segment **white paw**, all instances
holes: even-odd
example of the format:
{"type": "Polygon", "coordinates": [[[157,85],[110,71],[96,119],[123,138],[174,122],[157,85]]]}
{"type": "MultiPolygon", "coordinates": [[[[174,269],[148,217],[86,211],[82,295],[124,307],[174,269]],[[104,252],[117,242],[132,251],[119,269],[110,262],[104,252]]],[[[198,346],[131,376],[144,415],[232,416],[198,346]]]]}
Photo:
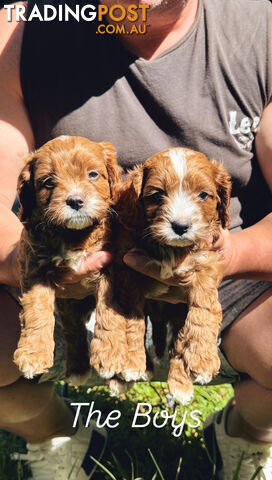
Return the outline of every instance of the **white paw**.
{"type": "Polygon", "coordinates": [[[29,379],[33,379],[37,375],[44,374],[42,373],[47,373],[49,368],[53,366],[53,354],[51,357],[42,351],[38,352],[34,352],[29,349],[25,348],[18,348],[14,353],[14,361],[18,368],[25,378],[29,379]]]}
{"type": "Polygon", "coordinates": [[[212,377],[213,376],[209,373],[205,373],[201,375],[196,375],[198,376],[194,379],[194,383],[198,383],[202,385],[207,384],[211,381],[212,377]]]}
{"type": "Polygon", "coordinates": [[[33,379],[37,374],[48,372],[48,370],[43,370],[42,372],[38,371],[37,370],[37,369],[32,366],[23,366],[25,367],[21,367],[20,370],[23,374],[25,378],[29,379],[33,379]]]}
{"type": "Polygon", "coordinates": [[[113,370],[104,370],[102,367],[99,371],[99,375],[103,378],[108,379],[110,379],[116,374],[120,372],[116,372],[113,370]]]}
{"type": "Polygon", "coordinates": [[[122,371],[122,376],[126,382],[141,380],[146,381],[148,380],[147,372],[145,371],[136,371],[129,369],[128,370],[122,371]]]}
{"type": "Polygon", "coordinates": [[[170,392],[176,402],[180,403],[184,406],[188,405],[191,401],[193,397],[193,390],[188,392],[182,392],[182,390],[171,390],[171,392],[170,392]]]}

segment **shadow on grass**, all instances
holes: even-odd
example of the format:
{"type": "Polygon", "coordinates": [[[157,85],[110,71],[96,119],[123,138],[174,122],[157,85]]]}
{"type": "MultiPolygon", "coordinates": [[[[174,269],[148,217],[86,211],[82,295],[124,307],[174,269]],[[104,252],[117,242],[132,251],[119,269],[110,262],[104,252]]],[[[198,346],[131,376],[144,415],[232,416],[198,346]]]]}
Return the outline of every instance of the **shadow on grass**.
{"type": "MultiPolygon", "coordinates": [[[[187,407],[175,406],[169,397],[165,383],[139,383],[130,392],[117,398],[109,396],[108,390],[104,387],[97,387],[90,389],[83,387],[69,387],[67,392],[71,402],[94,402],[94,408],[101,411],[103,420],[112,410],[119,410],[121,414],[117,428],[108,429],[108,443],[106,451],[101,462],[104,468],[98,467],[93,480],[134,480],[138,479],[149,480],[208,480],[215,479],[212,468],[205,453],[202,437],[202,423],[209,414],[222,408],[232,394],[232,388],[227,385],[211,387],[195,387],[195,395],[193,400],[187,407]],[[153,427],[153,416],[157,414],[157,424],[164,422],[161,413],[164,409],[172,416],[176,410],[175,425],[184,422],[183,430],[180,426],[180,436],[174,437],[171,417],[165,426],[161,428],[153,427]],[[150,407],[139,403],[148,403],[152,407],[150,424],[143,428],[131,428],[138,404],[139,412],[143,413],[150,407]],[[194,410],[199,410],[201,414],[196,414],[200,421],[201,425],[196,428],[190,428],[189,423],[194,426],[197,422],[189,415],[194,410]],[[106,473],[104,469],[108,470],[110,474],[106,473]]],[[[18,437],[0,432],[0,480],[24,480],[28,478],[26,467],[17,462],[10,460],[10,453],[15,451],[25,453],[25,443],[18,437]]],[[[137,424],[144,423],[148,417],[137,418],[137,424]]],[[[88,407],[82,407],[83,416],[88,415],[88,407]]],[[[59,385],[57,389],[63,389],[63,385],[59,385]]]]}

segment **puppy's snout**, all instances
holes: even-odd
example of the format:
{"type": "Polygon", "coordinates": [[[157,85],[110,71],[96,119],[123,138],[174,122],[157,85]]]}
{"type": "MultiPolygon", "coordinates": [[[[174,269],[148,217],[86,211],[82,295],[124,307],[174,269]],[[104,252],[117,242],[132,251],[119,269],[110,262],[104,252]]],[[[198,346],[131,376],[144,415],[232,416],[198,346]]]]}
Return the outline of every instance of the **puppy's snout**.
{"type": "Polygon", "coordinates": [[[82,197],[78,195],[69,195],[66,200],[66,204],[72,208],[72,209],[77,210],[81,209],[83,207],[84,203],[84,201],[82,197]]]}
{"type": "Polygon", "coordinates": [[[179,222],[175,221],[171,223],[171,226],[173,230],[177,235],[181,236],[187,232],[190,226],[191,225],[187,222],[179,222]]]}

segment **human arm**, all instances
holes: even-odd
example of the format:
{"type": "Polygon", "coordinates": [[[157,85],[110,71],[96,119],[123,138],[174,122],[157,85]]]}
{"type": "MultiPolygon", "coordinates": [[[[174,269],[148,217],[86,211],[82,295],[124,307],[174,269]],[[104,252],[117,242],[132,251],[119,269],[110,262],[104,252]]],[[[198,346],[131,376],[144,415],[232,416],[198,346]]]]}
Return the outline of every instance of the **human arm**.
{"type": "MultiPolygon", "coordinates": [[[[254,225],[237,233],[231,234],[227,231],[223,231],[219,241],[215,244],[215,248],[221,249],[225,259],[225,265],[224,276],[231,278],[247,278],[272,281],[272,213],[271,213],[254,225]]],[[[270,102],[264,110],[258,130],[255,144],[258,161],[266,181],[272,193],[272,98],[270,102]]]]}
{"type": "Polygon", "coordinates": [[[226,230],[222,232],[220,238],[212,248],[221,250],[224,258],[224,278],[242,278],[260,280],[272,281],[272,212],[254,225],[238,232],[232,233],[226,230]]]}
{"type": "MultiPolygon", "coordinates": [[[[7,22],[6,11],[2,10],[0,14],[0,166],[1,170],[0,181],[0,283],[17,286],[19,282],[19,275],[17,267],[17,249],[22,227],[21,223],[11,210],[16,194],[17,177],[24,164],[24,158],[34,147],[34,138],[27,112],[24,103],[20,82],[20,73],[19,69],[20,59],[20,53],[23,31],[23,23],[7,22]]],[[[102,268],[110,259],[110,254],[106,252],[99,252],[87,257],[81,269],[77,272],[71,271],[67,273],[67,284],[77,282],[89,273],[102,268]]]]}
{"type": "MultiPolygon", "coordinates": [[[[210,248],[221,251],[224,259],[224,278],[242,278],[272,281],[272,213],[254,225],[246,229],[235,233],[231,233],[227,230],[222,230],[221,234],[217,242],[210,248]]],[[[160,268],[155,261],[147,257],[134,253],[130,253],[124,256],[125,263],[132,268],[161,282],[160,268]]],[[[177,280],[174,278],[170,278],[166,281],[162,281],[172,287],[167,295],[160,299],[174,303],[185,300],[181,289],[177,287],[177,280]]]]}
{"type": "MultiPolygon", "coordinates": [[[[231,278],[247,278],[272,281],[272,212],[255,225],[233,234],[227,231],[223,231],[221,236],[213,247],[221,250],[225,259],[224,277],[231,278]]],[[[255,145],[258,161],[266,181],[272,193],[272,99],[263,113],[256,137],[255,145]]]]}
{"type": "MultiPolygon", "coordinates": [[[[235,233],[231,233],[227,230],[222,230],[221,234],[217,242],[211,248],[215,250],[221,250],[224,260],[224,279],[231,278],[242,278],[272,281],[272,214],[270,214],[253,226],[241,231],[235,233]]],[[[155,279],[170,286],[169,292],[158,299],[171,303],[187,302],[183,288],[177,286],[177,279],[173,277],[166,280],[162,280],[160,274],[160,268],[157,263],[148,257],[133,252],[125,255],[124,260],[127,265],[143,274],[155,279]]]]}
{"type": "Polygon", "coordinates": [[[30,126],[24,106],[19,81],[19,47],[22,36],[22,26],[19,24],[15,25],[7,22],[5,12],[1,10],[0,17],[0,165],[1,169],[0,184],[0,283],[5,283],[11,285],[18,285],[18,273],[16,267],[16,255],[18,241],[20,237],[22,226],[17,217],[10,211],[15,198],[17,177],[24,163],[23,158],[26,153],[33,147],[33,137],[30,126]]]}

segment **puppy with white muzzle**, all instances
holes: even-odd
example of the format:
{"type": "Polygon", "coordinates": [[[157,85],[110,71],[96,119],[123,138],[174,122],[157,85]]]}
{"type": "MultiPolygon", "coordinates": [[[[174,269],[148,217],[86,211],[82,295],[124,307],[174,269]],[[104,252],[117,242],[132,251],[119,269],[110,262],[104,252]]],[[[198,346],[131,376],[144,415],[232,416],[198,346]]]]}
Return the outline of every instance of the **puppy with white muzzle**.
{"type": "MultiPolygon", "coordinates": [[[[183,148],[171,148],[156,154],[131,172],[128,180],[115,190],[114,201],[118,219],[114,234],[116,248],[112,268],[112,277],[107,287],[108,296],[115,302],[107,302],[107,314],[103,310],[104,320],[98,315],[95,333],[92,343],[92,363],[103,376],[110,378],[117,375],[127,382],[146,377],[146,359],[144,342],[145,330],[145,315],[149,315],[154,325],[155,340],[159,338],[157,325],[162,325],[157,317],[162,312],[165,319],[171,321],[170,307],[148,300],[168,293],[170,286],[145,277],[123,265],[123,254],[135,249],[154,259],[159,266],[162,279],[175,278],[177,287],[181,289],[187,300],[188,312],[185,320],[183,303],[176,305],[175,309],[172,345],[170,349],[170,367],[168,379],[169,388],[175,399],[186,405],[193,395],[193,381],[207,383],[218,371],[217,338],[222,315],[217,288],[222,278],[222,260],[219,252],[210,250],[207,244],[207,237],[218,238],[221,229],[229,225],[228,209],[231,185],[229,176],[222,164],[207,159],[204,154],[183,148]],[[110,353],[110,347],[103,334],[103,329],[112,329],[116,318],[126,317],[126,322],[119,321],[120,328],[126,329],[127,351],[123,354],[124,361],[122,371],[115,370],[110,353]],[[100,354],[108,350],[106,357],[100,354]]],[[[115,391],[123,388],[117,379],[112,381],[112,387],[115,391]]],[[[164,351],[157,344],[157,351],[164,351]]],[[[116,339],[113,332],[112,343],[116,339]]]]}

